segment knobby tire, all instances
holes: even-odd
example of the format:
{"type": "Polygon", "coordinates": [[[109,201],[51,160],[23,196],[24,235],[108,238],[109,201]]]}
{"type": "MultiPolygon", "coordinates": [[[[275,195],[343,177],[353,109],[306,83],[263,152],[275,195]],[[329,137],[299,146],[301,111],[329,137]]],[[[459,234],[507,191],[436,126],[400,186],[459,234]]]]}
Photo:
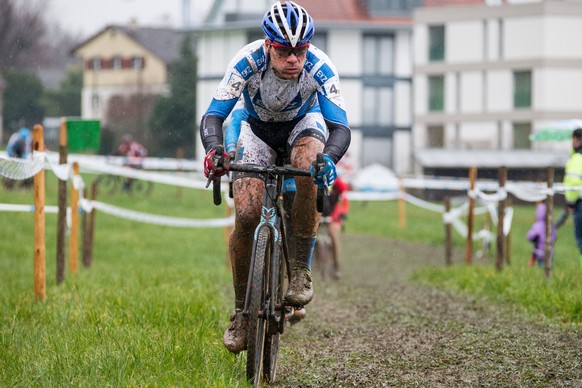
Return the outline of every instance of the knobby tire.
{"type": "Polygon", "coordinates": [[[249,315],[249,328],[247,344],[247,366],[246,370],[247,378],[255,386],[259,386],[262,378],[263,356],[265,344],[265,339],[267,327],[267,321],[263,316],[259,316],[260,312],[265,310],[266,305],[269,277],[269,270],[268,265],[270,257],[272,244],[271,233],[268,227],[262,227],[258,233],[257,246],[255,252],[254,267],[251,268],[252,274],[252,279],[248,311],[249,315]]]}
{"type": "Polygon", "coordinates": [[[280,319],[279,323],[270,318],[267,324],[267,335],[265,339],[264,357],[263,361],[264,377],[271,383],[275,382],[276,377],[277,361],[279,346],[280,335],[283,331],[283,327],[285,322],[284,296],[286,272],[285,260],[281,250],[279,250],[278,263],[278,272],[274,284],[271,285],[272,290],[272,295],[275,299],[275,306],[279,306],[276,314],[280,319]]]}

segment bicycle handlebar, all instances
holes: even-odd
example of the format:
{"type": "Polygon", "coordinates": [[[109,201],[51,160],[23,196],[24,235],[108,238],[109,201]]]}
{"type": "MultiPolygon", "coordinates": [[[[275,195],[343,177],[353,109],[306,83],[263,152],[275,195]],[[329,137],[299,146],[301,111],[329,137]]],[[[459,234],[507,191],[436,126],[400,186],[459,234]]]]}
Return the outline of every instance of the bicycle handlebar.
{"type": "MultiPolygon", "coordinates": [[[[296,168],[288,165],[284,166],[271,165],[269,166],[260,166],[249,164],[230,164],[230,171],[253,173],[261,173],[291,176],[311,176],[310,170],[306,169],[296,168]]],[[[208,179],[207,187],[212,180],[213,186],[213,199],[215,205],[219,206],[222,202],[220,190],[220,177],[215,177],[211,175],[208,179]]],[[[320,214],[323,210],[324,196],[329,195],[326,185],[322,188],[318,187],[317,194],[317,209],[320,214]]],[[[325,164],[322,153],[318,153],[316,160],[316,169],[324,168],[325,164]]],[[[222,155],[222,153],[219,154],[217,150],[217,154],[222,155]]]]}
{"type": "Polygon", "coordinates": [[[260,166],[249,164],[232,164],[229,170],[234,171],[252,173],[262,173],[279,175],[294,176],[311,176],[310,171],[305,169],[296,168],[291,166],[278,166],[274,165],[268,166],[260,166]]]}

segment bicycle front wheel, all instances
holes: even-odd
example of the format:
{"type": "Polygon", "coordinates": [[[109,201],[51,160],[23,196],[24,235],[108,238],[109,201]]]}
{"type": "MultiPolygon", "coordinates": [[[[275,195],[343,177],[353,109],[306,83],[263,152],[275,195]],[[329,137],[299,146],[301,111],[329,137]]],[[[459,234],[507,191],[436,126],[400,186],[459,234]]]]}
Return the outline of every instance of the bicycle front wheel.
{"type": "Polygon", "coordinates": [[[271,233],[268,227],[262,227],[259,231],[255,250],[254,267],[250,269],[252,278],[248,311],[249,315],[249,328],[247,344],[247,379],[255,386],[259,386],[262,378],[263,356],[265,344],[267,316],[266,315],[268,310],[267,301],[267,297],[269,277],[269,266],[272,243],[271,233]]]}
{"type": "Polygon", "coordinates": [[[98,191],[106,194],[111,195],[119,191],[120,182],[119,184],[120,179],[118,176],[112,175],[99,175],[96,180],[98,191]]]}
{"type": "Polygon", "coordinates": [[[263,365],[263,376],[272,384],[276,378],[276,372],[280,335],[283,331],[285,320],[284,292],[285,288],[286,270],[285,260],[280,249],[278,257],[278,266],[277,273],[274,284],[271,285],[272,294],[271,297],[274,298],[275,314],[279,321],[272,318],[268,320],[267,327],[267,335],[265,339],[263,365]]]}

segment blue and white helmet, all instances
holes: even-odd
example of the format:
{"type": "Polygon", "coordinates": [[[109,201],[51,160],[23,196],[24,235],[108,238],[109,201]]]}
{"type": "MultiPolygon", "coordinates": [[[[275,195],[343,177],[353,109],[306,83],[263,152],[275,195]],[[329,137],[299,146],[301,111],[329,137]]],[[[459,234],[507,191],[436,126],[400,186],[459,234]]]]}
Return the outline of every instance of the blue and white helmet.
{"type": "Polygon", "coordinates": [[[313,19],[304,8],[293,2],[289,1],[282,3],[279,1],[272,5],[271,9],[266,13],[263,19],[262,27],[267,37],[272,41],[285,46],[296,47],[303,45],[309,42],[314,33],[314,26],[313,19]]]}

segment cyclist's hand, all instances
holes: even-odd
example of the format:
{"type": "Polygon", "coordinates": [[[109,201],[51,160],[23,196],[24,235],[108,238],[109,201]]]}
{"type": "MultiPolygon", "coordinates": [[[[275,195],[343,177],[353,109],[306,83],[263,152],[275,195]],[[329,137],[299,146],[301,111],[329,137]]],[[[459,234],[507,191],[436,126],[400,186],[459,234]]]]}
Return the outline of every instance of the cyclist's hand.
{"type": "Polygon", "coordinates": [[[214,146],[206,155],[204,159],[204,174],[207,178],[211,176],[216,177],[220,177],[226,174],[230,167],[230,158],[228,154],[224,150],[222,146],[214,146]]]}
{"type": "Polygon", "coordinates": [[[312,177],[314,177],[314,182],[319,188],[323,188],[327,186],[331,186],[337,177],[336,167],[330,156],[326,155],[323,156],[324,162],[324,166],[318,166],[316,161],[313,162],[310,168],[310,172],[312,177]]]}

